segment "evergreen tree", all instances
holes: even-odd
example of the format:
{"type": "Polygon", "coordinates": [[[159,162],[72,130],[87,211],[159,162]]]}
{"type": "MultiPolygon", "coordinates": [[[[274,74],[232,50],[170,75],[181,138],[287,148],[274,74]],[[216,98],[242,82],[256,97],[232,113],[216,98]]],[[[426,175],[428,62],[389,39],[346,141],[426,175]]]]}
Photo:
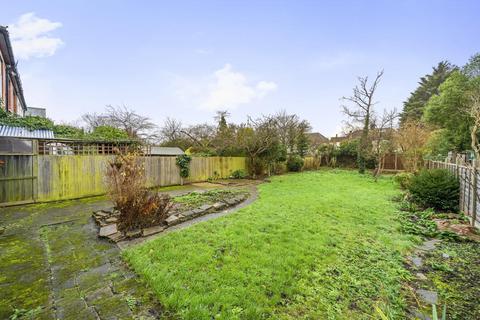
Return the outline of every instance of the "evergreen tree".
{"type": "Polygon", "coordinates": [[[308,124],[301,123],[299,127],[299,131],[297,139],[297,143],[296,147],[298,155],[302,158],[306,156],[309,148],[309,140],[307,135],[308,125],[308,124]]]}
{"type": "Polygon", "coordinates": [[[410,97],[404,102],[403,111],[400,117],[400,120],[402,124],[409,120],[420,120],[423,115],[424,109],[431,96],[438,94],[439,87],[457,67],[451,64],[447,61],[442,61],[435,67],[433,67],[433,72],[420,78],[419,85],[415,91],[411,93],[410,97]]]}

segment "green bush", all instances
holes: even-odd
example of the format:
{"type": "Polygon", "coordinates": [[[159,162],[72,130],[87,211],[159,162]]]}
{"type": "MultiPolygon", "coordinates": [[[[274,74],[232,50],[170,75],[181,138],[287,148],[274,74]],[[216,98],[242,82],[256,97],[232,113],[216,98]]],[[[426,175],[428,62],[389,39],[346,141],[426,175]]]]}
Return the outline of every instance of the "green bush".
{"type": "Polygon", "coordinates": [[[192,159],[190,156],[186,155],[180,155],[176,157],[176,163],[180,170],[180,175],[182,178],[186,178],[189,176],[190,172],[190,163],[192,159]]]}
{"type": "Polygon", "coordinates": [[[412,173],[402,172],[404,173],[399,173],[394,176],[394,181],[399,184],[400,188],[404,190],[408,189],[409,186],[413,177],[413,175],[412,173]]]}
{"type": "Polygon", "coordinates": [[[410,192],[412,201],[420,206],[424,208],[431,208],[442,211],[458,211],[459,193],[459,182],[448,170],[438,169],[434,170],[423,170],[417,175],[412,177],[408,190],[410,192]]]}
{"type": "Polygon", "coordinates": [[[299,156],[291,156],[287,161],[287,167],[288,171],[293,172],[300,172],[304,164],[304,160],[299,156]]]}
{"type": "Polygon", "coordinates": [[[244,179],[247,175],[246,171],[242,169],[238,169],[240,170],[236,170],[232,172],[231,177],[231,178],[236,179],[244,179]]]}

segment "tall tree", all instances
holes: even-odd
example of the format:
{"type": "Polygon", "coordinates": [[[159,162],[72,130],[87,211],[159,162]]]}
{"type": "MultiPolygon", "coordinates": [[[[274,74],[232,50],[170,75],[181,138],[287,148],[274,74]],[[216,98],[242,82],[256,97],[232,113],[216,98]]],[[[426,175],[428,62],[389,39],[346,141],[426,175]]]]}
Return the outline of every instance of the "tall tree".
{"type": "Polygon", "coordinates": [[[469,149],[471,140],[470,137],[470,127],[472,120],[468,115],[467,108],[468,110],[469,98],[467,93],[474,83],[464,74],[458,70],[453,72],[445,82],[439,87],[439,91],[437,95],[432,96],[425,107],[423,119],[427,123],[437,128],[445,129],[445,137],[454,148],[458,151],[469,149]]]}
{"type": "Polygon", "coordinates": [[[438,94],[439,87],[448,77],[457,68],[447,61],[440,61],[436,67],[433,67],[432,73],[421,77],[417,88],[404,103],[403,107],[403,111],[400,117],[401,124],[409,120],[419,120],[421,119],[426,105],[429,99],[434,95],[438,94]]]}
{"type": "Polygon", "coordinates": [[[470,58],[468,62],[462,69],[463,73],[470,78],[475,78],[480,76],[480,53],[477,53],[470,58]]]}
{"type": "Polygon", "coordinates": [[[358,77],[359,84],[353,88],[353,96],[347,97],[343,97],[342,100],[349,102],[351,106],[342,105],[343,113],[348,116],[353,124],[362,126],[362,133],[358,148],[358,155],[357,160],[359,169],[359,173],[365,173],[367,156],[370,149],[369,140],[369,132],[374,105],[376,104],[374,97],[376,90],[383,74],[383,70],[378,72],[371,85],[369,84],[368,77],[358,77]]]}

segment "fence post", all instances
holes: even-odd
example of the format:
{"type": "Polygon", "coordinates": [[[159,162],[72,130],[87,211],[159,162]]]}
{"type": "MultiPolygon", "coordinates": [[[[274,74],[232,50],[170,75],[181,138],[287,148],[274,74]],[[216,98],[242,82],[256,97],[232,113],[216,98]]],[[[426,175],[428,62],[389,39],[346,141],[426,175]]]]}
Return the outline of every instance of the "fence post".
{"type": "Polygon", "coordinates": [[[472,168],[473,174],[473,183],[472,181],[473,186],[472,197],[473,195],[472,214],[472,226],[475,227],[476,220],[477,214],[477,198],[478,194],[477,185],[477,160],[473,160],[472,165],[473,163],[473,170],[472,168]]]}

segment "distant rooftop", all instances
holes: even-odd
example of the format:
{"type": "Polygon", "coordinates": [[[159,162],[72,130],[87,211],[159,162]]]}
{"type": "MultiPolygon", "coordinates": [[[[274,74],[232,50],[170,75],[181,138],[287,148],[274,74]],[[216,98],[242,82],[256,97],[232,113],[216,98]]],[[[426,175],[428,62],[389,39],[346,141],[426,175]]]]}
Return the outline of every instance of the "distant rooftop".
{"type": "Polygon", "coordinates": [[[183,150],[177,147],[166,147],[152,146],[150,152],[151,155],[168,156],[176,156],[185,154],[183,150]]]}
{"type": "Polygon", "coordinates": [[[38,129],[34,130],[30,130],[24,127],[17,127],[5,125],[0,125],[0,137],[26,138],[49,139],[54,139],[54,134],[52,130],[38,129]]]}

